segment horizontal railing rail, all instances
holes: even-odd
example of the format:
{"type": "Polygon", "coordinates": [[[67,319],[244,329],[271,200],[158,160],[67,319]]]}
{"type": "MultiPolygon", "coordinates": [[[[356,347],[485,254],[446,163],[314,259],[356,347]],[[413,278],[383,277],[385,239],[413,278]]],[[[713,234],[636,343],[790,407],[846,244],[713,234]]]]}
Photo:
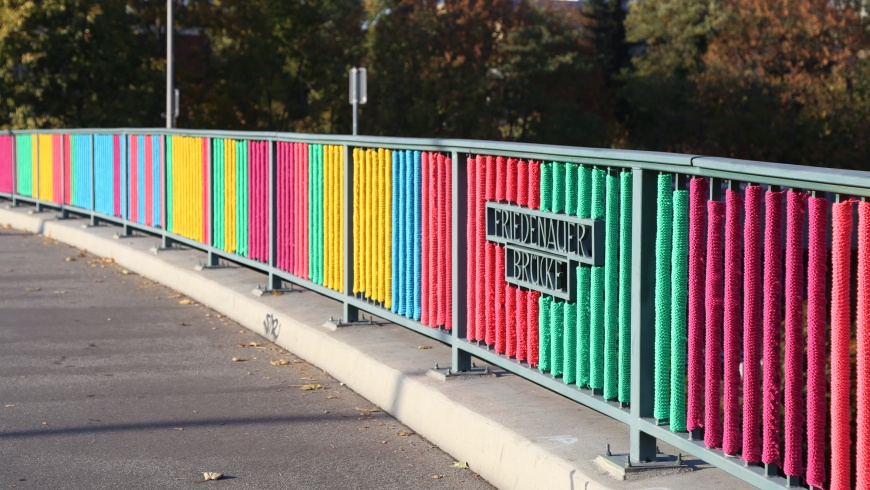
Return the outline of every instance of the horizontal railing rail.
{"type": "Polygon", "coordinates": [[[262,291],[280,291],[286,283],[299,285],[344,303],[343,323],[355,323],[366,312],[452,346],[452,373],[472,372],[472,357],[491,363],[630,425],[630,458],[636,465],[656,460],[659,439],[762,488],[802,485],[847,488],[870,470],[870,284],[870,173],[677,154],[482,141],[254,132],[117,128],[0,132],[0,195],[15,204],[25,203],[120,226],[122,236],[138,230],[161,238],[161,248],[181,245],[206,251],[208,267],[224,259],[267,274],[262,291]]]}

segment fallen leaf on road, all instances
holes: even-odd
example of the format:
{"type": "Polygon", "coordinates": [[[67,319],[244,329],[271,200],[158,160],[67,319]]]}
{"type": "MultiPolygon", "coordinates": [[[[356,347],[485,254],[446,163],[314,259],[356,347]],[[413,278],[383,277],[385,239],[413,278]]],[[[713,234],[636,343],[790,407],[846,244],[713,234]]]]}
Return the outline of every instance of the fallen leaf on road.
{"type": "Polygon", "coordinates": [[[302,363],[304,362],[298,359],[295,359],[291,362],[294,364],[297,364],[302,363]]]}
{"type": "Polygon", "coordinates": [[[41,288],[39,287],[30,287],[25,289],[27,290],[25,291],[32,292],[41,291],[41,288]]]}
{"type": "Polygon", "coordinates": [[[188,324],[184,322],[179,322],[178,325],[182,327],[184,326],[188,326],[188,324]]]}
{"type": "Polygon", "coordinates": [[[7,404],[6,403],[5,408],[12,408],[16,406],[15,404],[7,404]]]}
{"type": "Polygon", "coordinates": [[[233,362],[242,362],[246,360],[239,357],[234,357],[230,360],[233,362]]]}
{"type": "Polygon", "coordinates": [[[180,298],[183,296],[180,294],[175,294],[170,296],[169,295],[168,299],[175,299],[180,298]]]}
{"type": "Polygon", "coordinates": [[[434,479],[441,479],[445,476],[443,475],[432,475],[431,478],[434,479]]]}
{"type": "Polygon", "coordinates": [[[321,385],[317,383],[312,383],[310,384],[302,385],[299,390],[308,391],[322,389],[321,385]]]}
{"type": "Polygon", "coordinates": [[[259,344],[256,342],[249,342],[247,345],[251,347],[261,347],[261,344],[259,344]]]}
{"type": "Polygon", "coordinates": [[[9,224],[4,224],[1,226],[5,229],[10,229],[11,227],[11,225],[9,224]]]}
{"type": "Polygon", "coordinates": [[[276,366],[281,366],[290,364],[290,362],[285,359],[276,359],[278,360],[274,360],[270,361],[270,364],[276,366]]]}
{"type": "Polygon", "coordinates": [[[179,304],[184,305],[190,305],[195,303],[190,299],[184,299],[180,301],[179,300],[179,304]]]}
{"type": "Polygon", "coordinates": [[[215,480],[219,480],[223,478],[223,474],[218,472],[204,472],[203,475],[203,481],[215,480]]]}
{"type": "Polygon", "coordinates": [[[400,431],[396,434],[399,436],[410,436],[414,434],[413,432],[405,431],[400,431]]]}
{"type": "Polygon", "coordinates": [[[427,350],[433,348],[430,346],[425,345],[421,345],[417,347],[417,348],[421,350],[427,350]]]}
{"type": "Polygon", "coordinates": [[[185,429],[182,427],[176,427],[178,428],[174,428],[174,430],[178,431],[182,431],[185,429]]]}
{"type": "Polygon", "coordinates": [[[56,290],[52,293],[57,294],[65,294],[68,292],[64,290],[56,290]]]}
{"type": "Polygon", "coordinates": [[[130,271],[126,269],[122,269],[121,272],[124,275],[128,275],[132,273],[130,271]]]}
{"type": "Polygon", "coordinates": [[[66,257],[63,261],[70,262],[77,260],[73,257],[66,257]]]}
{"type": "Polygon", "coordinates": [[[383,411],[378,407],[374,406],[370,408],[367,408],[355,407],[355,410],[362,412],[372,413],[376,412],[380,412],[383,411]]]}
{"type": "Polygon", "coordinates": [[[467,469],[468,468],[468,464],[465,462],[461,462],[457,461],[452,463],[452,467],[459,468],[467,469]]]}

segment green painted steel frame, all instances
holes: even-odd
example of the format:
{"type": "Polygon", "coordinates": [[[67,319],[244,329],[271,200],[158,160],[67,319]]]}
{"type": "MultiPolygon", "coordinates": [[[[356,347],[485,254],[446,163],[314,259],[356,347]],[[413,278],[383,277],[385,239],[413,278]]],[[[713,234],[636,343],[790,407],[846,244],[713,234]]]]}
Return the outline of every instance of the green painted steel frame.
{"type": "MultiPolygon", "coordinates": [[[[676,433],[652,419],[652,384],[648,374],[652,373],[652,295],[652,257],[655,217],[645,215],[655,212],[655,175],[660,172],[815,191],[870,198],[870,172],[831,169],[690,155],[624,150],[616,150],[484,141],[260,132],[244,132],[154,128],[27,130],[4,131],[8,134],[153,134],[269,141],[269,234],[270,254],[268,263],[259,262],[166,232],[164,222],[158,227],[151,227],[96,212],[20,196],[14,192],[0,194],[0,198],[46,207],[90,218],[92,223],[111,223],[161,238],[164,248],[174,243],[207,252],[210,257],[218,257],[267,274],[269,289],[284,280],[342,302],[345,321],[356,321],[361,310],[451,346],[453,370],[469,370],[472,356],[518,375],[628,425],[630,434],[630,457],[637,462],[654,457],[657,439],[670,444],[760,488],[785,488],[785,478],[765,476],[761,467],[743,465],[740,459],[727,457],[721,451],[704,447],[702,442],[690,440],[687,433],[676,433]],[[466,339],[466,265],[467,156],[489,154],[533,160],[574,162],[580,164],[631,169],[634,175],[632,286],[632,352],[631,405],[623,406],[585,389],[581,389],[466,339]],[[452,282],[454,327],[452,331],[429,327],[354,296],[351,291],[353,279],[352,200],[352,148],[378,148],[429,151],[450,154],[452,161],[452,249],[453,271],[452,282]],[[274,205],[275,188],[274,142],[296,142],[340,145],[344,147],[345,182],[344,277],[345,291],[335,291],[291,274],[275,267],[274,205]]],[[[163,210],[166,218],[168,193],[164,192],[163,210]]],[[[170,175],[163,168],[164,188],[170,175]]]]}

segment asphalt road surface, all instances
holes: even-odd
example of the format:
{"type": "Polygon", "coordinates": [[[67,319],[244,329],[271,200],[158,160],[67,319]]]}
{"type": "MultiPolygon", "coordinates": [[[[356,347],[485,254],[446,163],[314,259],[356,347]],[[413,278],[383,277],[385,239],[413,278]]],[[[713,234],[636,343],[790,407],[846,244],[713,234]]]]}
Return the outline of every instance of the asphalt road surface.
{"type": "Polygon", "coordinates": [[[451,457],[320,370],[208,308],[110,262],[52,240],[11,229],[0,229],[0,488],[78,489],[133,488],[380,489],[493,488],[470,469],[458,468],[451,457]],[[203,482],[203,472],[222,472],[222,480],[203,482]]]}

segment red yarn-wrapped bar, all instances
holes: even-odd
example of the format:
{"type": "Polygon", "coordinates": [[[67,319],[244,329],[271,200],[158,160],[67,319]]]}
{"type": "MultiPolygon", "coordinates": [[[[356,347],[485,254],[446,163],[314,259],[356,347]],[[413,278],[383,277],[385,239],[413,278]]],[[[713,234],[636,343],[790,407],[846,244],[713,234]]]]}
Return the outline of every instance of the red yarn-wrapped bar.
{"type": "Polygon", "coordinates": [[[831,392],[830,396],[831,422],[831,473],[830,486],[832,490],[846,489],[851,487],[851,456],[850,385],[851,372],[850,361],[850,270],[852,223],[852,201],[833,204],[832,259],[831,319],[831,392]]]}
{"type": "Polygon", "coordinates": [[[826,482],[825,455],[826,449],[827,397],[826,367],[827,363],[826,342],[827,327],[826,312],[827,302],[826,295],[827,251],[826,234],[828,201],[821,198],[809,198],[809,238],[807,312],[807,455],[806,481],[810,485],[821,488],[826,482]]]}
{"type": "Polygon", "coordinates": [[[708,220],[705,298],[706,314],[705,425],[704,441],[706,446],[713,448],[719,448],[722,442],[721,393],[722,365],[721,360],[724,285],[723,280],[723,240],[722,233],[725,214],[724,203],[717,201],[708,201],[708,220]]]}
{"type": "Polygon", "coordinates": [[[466,338],[471,341],[477,340],[477,300],[475,282],[477,263],[477,240],[476,236],[478,213],[476,206],[477,200],[477,184],[476,159],[469,157],[466,161],[467,195],[467,211],[466,232],[467,242],[466,293],[467,313],[466,330],[466,338]]]}
{"type": "Polygon", "coordinates": [[[430,152],[421,152],[421,233],[422,237],[421,246],[421,311],[420,322],[425,325],[430,325],[430,317],[434,317],[434,305],[431,296],[431,283],[437,280],[432,257],[433,243],[435,239],[432,228],[432,202],[435,198],[433,194],[435,182],[435,165],[430,160],[430,152]]]}
{"type": "Polygon", "coordinates": [[[870,480],[870,457],[867,453],[870,448],[870,280],[870,222],[870,202],[858,202],[858,227],[857,328],[858,335],[857,358],[858,383],[857,390],[857,438],[856,465],[857,481],[866,486],[870,480]]]}
{"type": "Polygon", "coordinates": [[[766,464],[781,464],[780,443],[781,392],[781,326],[782,316],[781,312],[782,270],[781,252],[782,248],[781,238],[782,230],[782,192],[767,191],[765,195],[766,214],[765,229],[764,274],[763,346],[764,365],[763,374],[763,437],[762,462],[766,464]]]}
{"type": "Polygon", "coordinates": [[[803,226],[806,195],[790,191],[787,195],[786,243],[785,333],[786,337],[785,396],[785,409],[784,470],[786,475],[801,476],[804,470],[802,448],[805,418],[804,413],[805,408],[802,392],[804,388],[803,335],[803,295],[804,291],[803,274],[803,226]]]}
{"type": "Polygon", "coordinates": [[[739,452],[741,445],[740,408],[740,375],[742,324],[741,305],[742,261],[742,242],[741,221],[743,198],[738,192],[728,189],[726,193],[725,244],[724,336],[724,392],[723,396],[724,414],[722,449],[725,454],[734,455],[739,452]]]}
{"type": "Polygon", "coordinates": [[[746,186],[745,193],[744,252],[743,336],[744,358],[743,409],[743,459],[748,462],[757,463],[761,461],[761,355],[762,333],[761,246],[761,197],[762,191],[759,186],[746,186]]]}
{"type": "Polygon", "coordinates": [[[690,180],[689,253],[688,333],[688,372],[687,427],[689,431],[702,427],[704,423],[703,415],[704,377],[704,325],[705,321],[704,300],[704,282],[706,258],[705,240],[706,220],[705,206],[709,184],[708,179],[697,178],[690,180]]]}
{"type": "MultiPolygon", "coordinates": [[[[497,246],[493,243],[485,242],[486,271],[485,278],[485,331],[484,340],[487,345],[493,345],[495,342],[495,326],[496,296],[495,292],[496,284],[496,256],[498,253],[497,246]]],[[[486,184],[484,197],[486,201],[494,200],[496,191],[496,167],[495,158],[491,156],[486,156],[486,184]]]]}

